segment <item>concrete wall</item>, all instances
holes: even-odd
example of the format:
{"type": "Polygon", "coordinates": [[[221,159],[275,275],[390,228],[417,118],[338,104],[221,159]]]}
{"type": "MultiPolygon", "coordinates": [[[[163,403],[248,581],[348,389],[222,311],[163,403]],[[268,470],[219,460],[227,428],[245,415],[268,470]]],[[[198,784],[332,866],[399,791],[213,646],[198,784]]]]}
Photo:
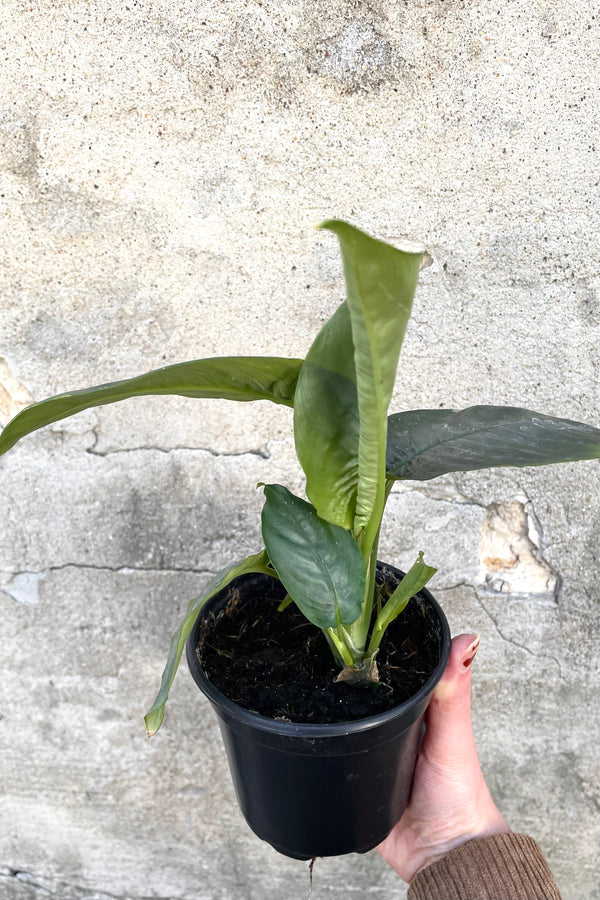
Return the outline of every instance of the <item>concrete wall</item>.
{"type": "MultiPolygon", "coordinates": [[[[405,235],[424,242],[429,251],[392,408],[508,402],[599,424],[599,6],[589,1],[412,0],[126,0],[4,0],[0,8],[0,415],[3,421],[30,399],[131,375],[186,358],[239,353],[302,355],[344,291],[335,240],[312,229],[324,216],[341,216],[391,241],[405,235]]],[[[147,742],[141,716],[155,693],[170,634],[187,602],[214,570],[258,546],[259,479],[301,487],[291,444],[289,411],[265,406],[149,398],[91,412],[33,435],[0,462],[0,886],[6,900],[140,898],[179,900],[277,900],[308,896],[308,868],[279,856],[248,833],[235,806],[215,723],[185,670],[177,680],[163,731],[147,742]]],[[[599,629],[597,463],[582,463],[549,469],[456,476],[398,490],[392,497],[382,555],[402,566],[422,547],[440,570],[433,584],[453,627],[482,633],[474,687],[475,724],[481,757],[494,794],[514,829],[534,834],[548,855],[567,900],[600,899],[599,629]]],[[[316,863],[313,897],[402,897],[404,887],[375,854],[316,863]]]]}

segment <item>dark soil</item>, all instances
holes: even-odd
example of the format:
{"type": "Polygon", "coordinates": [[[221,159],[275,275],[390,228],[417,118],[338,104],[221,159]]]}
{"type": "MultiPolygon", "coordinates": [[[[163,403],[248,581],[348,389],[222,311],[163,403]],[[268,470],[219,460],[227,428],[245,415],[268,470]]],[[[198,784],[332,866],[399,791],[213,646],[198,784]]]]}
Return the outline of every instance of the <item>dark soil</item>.
{"type": "MultiPolygon", "coordinates": [[[[207,677],[223,694],[240,706],[270,718],[309,723],[332,723],[354,720],[385,711],[410,698],[430,677],[440,658],[441,634],[437,619],[421,595],[413,597],[403,612],[386,631],[377,659],[380,684],[355,685],[333,682],[339,671],[323,633],[306,620],[293,603],[280,613],[277,608],[286,593],[281,583],[265,576],[243,576],[224,591],[216,608],[205,616],[197,649],[198,658],[207,677]]],[[[393,570],[380,565],[378,575],[385,578],[385,588],[389,595],[399,581],[393,570]]]]}

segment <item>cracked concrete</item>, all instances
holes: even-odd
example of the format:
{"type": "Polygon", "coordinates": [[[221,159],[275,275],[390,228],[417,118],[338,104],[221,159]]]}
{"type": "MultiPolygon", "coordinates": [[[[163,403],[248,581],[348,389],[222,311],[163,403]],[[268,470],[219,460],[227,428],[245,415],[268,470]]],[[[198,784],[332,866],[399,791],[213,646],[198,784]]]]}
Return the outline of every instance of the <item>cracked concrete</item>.
{"type": "Polygon", "coordinates": [[[542,532],[531,503],[525,504],[515,500],[509,503],[493,503],[486,508],[486,516],[481,528],[480,553],[480,579],[487,589],[497,592],[523,594],[557,603],[560,584],[559,576],[542,557],[542,532]]]}
{"type": "Polygon", "coordinates": [[[34,875],[32,873],[11,869],[7,867],[0,867],[0,886],[4,886],[5,896],[13,896],[19,900],[30,900],[41,897],[53,897],[62,900],[171,900],[171,895],[159,897],[155,894],[118,894],[95,890],[91,891],[83,887],[34,875]]]}
{"type": "MultiPolygon", "coordinates": [[[[243,353],[301,356],[344,292],[336,243],[312,226],[336,214],[393,241],[408,235],[429,248],[391,408],[460,407],[478,403],[521,405],[599,424],[600,207],[596,172],[600,144],[598,11],[582,0],[563,5],[523,0],[507,5],[426,0],[409,3],[331,0],[136,0],[130,3],[25,4],[7,0],[0,7],[0,423],[32,399],[134,375],[184,359],[243,353]]],[[[172,900],[290,900],[308,893],[307,867],[279,857],[250,835],[237,812],[212,714],[184,672],[177,680],[164,731],[148,743],[140,718],[154,694],[172,629],[206,576],[259,545],[260,481],[282,482],[301,494],[303,481],[294,460],[290,410],[275,406],[145,397],[90,411],[32,435],[0,462],[0,604],[2,613],[0,772],[0,890],[8,900],[37,900],[45,890],[61,900],[168,898],[172,900]]],[[[473,681],[475,722],[484,770],[511,827],[534,834],[549,856],[566,900],[599,900],[600,782],[597,698],[600,685],[598,465],[585,462],[551,469],[461,474],[421,485],[398,485],[391,496],[380,554],[406,568],[422,548],[438,572],[433,583],[455,630],[476,630],[483,636],[473,681]]],[[[404,896],[397,879],[374,855],[317,863],[313,897],[376,897],[404,896]]]]}
{"type": "Polygon", "coordinates": [[[6,594],[18,604],[35,605],[39,602],[40,583],[48,574],[73,569],[78,569],[102,572],[112,572],[129,576],[135,572],[154,573],[168,573],[183,572],[187,574],[200,575],[206,582],[215,576],[216,572],[203,569],[183,568],[153,568],[149,566],[130,567],[126,566],[114,567],[76,563],[65,563],[60,566],[52,566],[41,572],[20,572],[0,574],[0,592],[6,594]]]}
{"type": "Polygon", "coordinates": [[[508,636],[499,625],[498,620],[490,611],[484,600],[478,592],[474,590],[475,596],[479,604],[489,618],[501,639],[511,644],[521,650],[537,659],[551,659],[557,666],[558,677],[562,679],[562,671],[561,664],[558,658],[549,654],[536,652],[524,644],[508,636]]]}
{"type": "MultiPolygon", "coordinates": [[[[87,448],[87,452],[99,456],[105,457],[110,455],[135,452],[138,453],[146,450],[150,450],[166,454],[176,451],[185,451],[193,453],[206,453],[216,457],[239,457],[249,455],[257,456],[263,459],[269,459],[270,455],[266,447],[261,447],[254,449],[249,449],[240,451],[224,452],[215,450],[209,447],[194,447],[174,446],[167,449],[159,447],[143,447],[119,448],[101,451],[96,448],[95,444],[87,448]]],[[[99,440],[96,435],[96,444],[99,440]]]]}

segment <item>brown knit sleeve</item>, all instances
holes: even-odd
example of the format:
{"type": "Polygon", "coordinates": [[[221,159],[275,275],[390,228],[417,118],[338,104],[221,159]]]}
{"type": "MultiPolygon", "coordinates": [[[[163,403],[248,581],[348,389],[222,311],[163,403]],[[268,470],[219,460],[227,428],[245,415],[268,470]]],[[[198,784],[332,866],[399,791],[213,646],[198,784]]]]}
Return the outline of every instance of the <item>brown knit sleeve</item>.
{"type": "Polygon", "coordinates": [[[411,882],[408,892],[408,900],[561,900],[561,896],[553,876],[537,843],[529,836],[510,833],[501,833],[490,837],[471,841],[451,851],[435,862],[421,870],[411,882]]]}

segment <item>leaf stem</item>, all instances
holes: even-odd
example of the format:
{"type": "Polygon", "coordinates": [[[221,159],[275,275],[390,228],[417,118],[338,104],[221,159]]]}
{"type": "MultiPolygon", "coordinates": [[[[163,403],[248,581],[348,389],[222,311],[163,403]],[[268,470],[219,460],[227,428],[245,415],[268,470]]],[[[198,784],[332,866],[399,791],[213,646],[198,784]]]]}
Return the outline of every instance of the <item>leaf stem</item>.
{"type": "Polygon", "coordinates": [[[365,593],[360,617],[348,629],[354,642],[359,649],[364,653],[367,642],[372,616],[375,599],[375,585],[378,547],[382,518],[388,498],[394,483],[393,479],[383,478],[383,496],[381,513],[375,511],[368,525],[373,522],[377,522],[377,529],[369,547],[369,526],[364,530],[358,540],[366,562],[367,570],[367,575],[365,583],[365,593]]]}
{"type": "Polygon", "coordinates": [[[331,628],[327,629],[322,629],[333,652],[337,662],[347,666],[353,666],[355,662],[354,658],[349,648],[343,638],[337,633],[337,629],[331,628]]]}
{"type": "Polygon", "coordinates": [[[370,554],[367,561],[367,571],[365,583],[365,593],[360,616],[348,629],[354,644],[363,654],[365,649],[372,616],[373,607],[375,596],[375,582],[379,533],[378,531],[374,544],[371,548],[370,554]]]}

